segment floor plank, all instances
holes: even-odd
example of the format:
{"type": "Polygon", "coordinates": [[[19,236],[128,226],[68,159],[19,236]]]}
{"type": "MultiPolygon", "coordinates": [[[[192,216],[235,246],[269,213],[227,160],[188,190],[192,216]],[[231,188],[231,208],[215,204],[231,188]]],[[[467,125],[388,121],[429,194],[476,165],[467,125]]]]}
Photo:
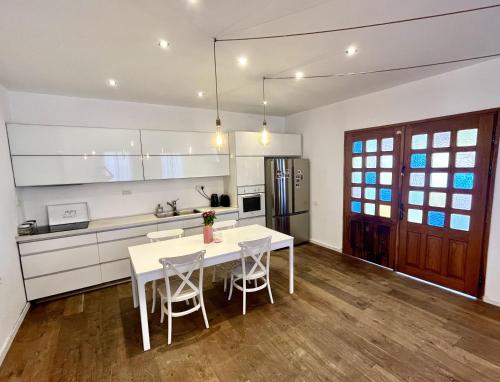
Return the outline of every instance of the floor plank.
{"type": "Polygon", "coordinates": [[[222,281],[211,284],[208,271],[205,287],[205,300],[211,329],[205,330],[201,313],[173,320],[173,345],[166,345],[166,324],[159,324],[159,312],[150,315],[151,351],[143,352],[138,311],[133,308],[130,282],[32,306],[0,370],[0,380],[19,381],[182,381],[432,381],[487,381],[500,380],[500,308],[466,298],[407,278],[392,272],[311,244],[296,247],[296,294],[288,295],[287,251],[279,251],[272,256],[271,280],[275,304],[270,305],[266,291],[248,296],[247,316],[241,316],[241,294],[236,291],[232,301],[228,301],[222,290],[222,281]]]}

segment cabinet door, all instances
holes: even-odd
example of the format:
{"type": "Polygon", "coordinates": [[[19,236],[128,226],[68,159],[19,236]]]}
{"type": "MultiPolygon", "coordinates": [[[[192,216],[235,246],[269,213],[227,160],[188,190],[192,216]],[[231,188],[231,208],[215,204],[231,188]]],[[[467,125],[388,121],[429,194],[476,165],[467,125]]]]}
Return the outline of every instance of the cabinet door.
{"type": "Polygon", "coordinates": [[[139,237],[123,239],[119,240],[101,243],[98,244],[99,250],[99,257],[101,263],[123,259],[127,259],[129,255],[128,247],[149,243],[149,239],[144,235],[139,237]]]}
{"type": "Polygon", "coordinates": [[[265,183],[265,178],[264,157],[236,157],[236,164],[237,186],[260,185],[265,183]]]}
{"type": "Polygon", "coordinates": [[[189,236],[198,235],[203,233],[203,226],[199,226],[201,227],[188,228],[184,229],[184,235],[185,237],[189,236]]]}
{"type": "Polygon", "coordinates": [[[200,177],[225,176],[229,175],[229,155],[199,155],[195,156],[150,156],[145,158],[144,163],[144,175],[146,180],[163,179],[189,178],[200,177]]]}
{"type": "Polygon", "coordinates": [[[220,148],[216,146],[216,134],[211,132],[189,132],[173,131],[151,130],[141,130],[142,146],[144,155],[187,155],[228,154],[227,134],[223,134],[223,143],[220,148]]]}
{"type": "Polygon", "coordinates": [[[125,278],[130,277],[130,259],[121,260],[105,263],[101,265],[102,282],[108,282],[125,278]]]}
{"type": "Polygon", "coordinates": [[[8,124],[8,130],[11,155],[116,155],[141,155],[140,135],[138,130],[58,126],[26,125],[8,124]]]}
{"type": "Polygon", "coordinates": [[[105,182],[132,181],[143,180],[141,158],[138,156],[13,156],[12,161],[16,186],[37,186],[94,183],[105,182]]]}
{"type": "Polygon", "coordinates": [[[270,142],[266,145],[261,144],[261,134],[258,132],[235,132],[235,154],[239,156],[302,156],[302,137],[298,134],[270,134],[270,142]]]}

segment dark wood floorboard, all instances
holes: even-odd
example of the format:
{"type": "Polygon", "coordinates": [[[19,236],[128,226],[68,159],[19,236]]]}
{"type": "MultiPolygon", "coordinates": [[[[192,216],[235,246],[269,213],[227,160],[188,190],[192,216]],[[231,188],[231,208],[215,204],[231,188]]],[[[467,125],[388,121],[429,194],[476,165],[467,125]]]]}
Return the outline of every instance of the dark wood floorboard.
{"type": "Polygon", "coordinates": [[[223,293],[221,279],[214,285],[209,280],[212,272],[206,272],[205,301],[211,329],[205,330],[201,313],[174,319],[172,346],[167,345],[166,324],[159,324],[159,312],[150,316],[151,351],[143,352],[138,311],[133,308],[130,283],[123,284],[32,306],[0,370],[0,380],[17,381],[476,381],[500,381],[500,308],[465,298],[432,286],[426,285],[356,259],[341,255],[312,244],[296,247],[296,294],[288,295],[288,251],[274,253],[271,262],[271,279],[275,305],[270,305],[266,290],[248,296],[247,316],[241,316],[241,294],[237,291],[229,303],[223,293]]]}

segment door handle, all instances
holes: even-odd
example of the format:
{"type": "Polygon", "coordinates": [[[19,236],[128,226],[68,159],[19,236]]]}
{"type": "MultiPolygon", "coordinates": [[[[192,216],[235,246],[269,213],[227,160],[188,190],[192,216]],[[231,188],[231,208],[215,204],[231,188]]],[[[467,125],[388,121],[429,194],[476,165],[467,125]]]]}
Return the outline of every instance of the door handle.
{"type": "Polygon", "coordinates": [[[404,212],[405,207],[403,203],[400,203],[399,214],[399,219],[401,222],[404,218],[404,214],[405,210],[404,212]]]}

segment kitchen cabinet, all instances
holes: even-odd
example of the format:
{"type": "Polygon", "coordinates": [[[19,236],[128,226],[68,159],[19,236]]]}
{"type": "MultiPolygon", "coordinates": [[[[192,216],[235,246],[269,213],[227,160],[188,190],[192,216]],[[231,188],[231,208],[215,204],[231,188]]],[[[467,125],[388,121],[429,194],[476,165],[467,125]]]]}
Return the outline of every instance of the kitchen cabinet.
{"type": "Polygon", "coordinates": [[[101,264],[101,268],[102,282],[109,282],[121,279],[130,277],[131,272],[130,267],[130,261],[127,257],[127,259],[120,260],[107,263],[101,264]]]}
{"type": "Polygon", "coordinates": [[[16,187],[29,186],[38,186],[59,185],[127,181],[136,181],[143,180],[143,171],[141,157],[137,156],[18,156],[12,156],[12,163],[16,187]]]}
{"type": "Polygon", "coordinates": [[[257,224],[265,227],[266,225],[266,220],[265,216],[261,216],[257,217],[243,219],[240,219],[238,222],[238,226],[247,226],[257,224]]]}
{"type": "Polygon", "coordinates": [[[149,180],[203,177],[220,176],[225,176],[229,175],[229,155],[210,155],[182,156],[146,156],[143,162],[144,168],[144,179],[149,180]]]}
{"type": "Polygon", "coordinates": [[[78,156],[91,155],[104,155],[108,156],[117,155],[133,155],[140,156],[141,152],[140,135],[139,130],[100,128],[34,125],[8,124],[8,132],[11,155],[38,155],[42,156],[49,155],[74,155],[78,156]]]}
{"type": "Polygon", "coordinates": [[[237,186],[260,185],[265,184],[265,178],[264,157],[235,157],[236,165],[236,170],[237,186]]]}
{"type": "Polygon", "coordinates": [[[228,154],[228,139],[227,134],[223,134],[223,143],[220,148],[216,146],[216,134],[211,132],[189,132],[175,131],[153,130],[141,130],[141,134],[142,148],[144,155],[149,155],[153,156],[158,155],[215,155],[228,154]]]}
{"type": "Polygon", "coordinates": [[[270,142],[266,145],[263,145],[260,140],[261,136],[260,132],[233,132],[234,135],[230,137],[231,145],[231,153],[240,156],[302,156],[302,138],[300,134],[286,134],[270,133],[270,142]]]}

